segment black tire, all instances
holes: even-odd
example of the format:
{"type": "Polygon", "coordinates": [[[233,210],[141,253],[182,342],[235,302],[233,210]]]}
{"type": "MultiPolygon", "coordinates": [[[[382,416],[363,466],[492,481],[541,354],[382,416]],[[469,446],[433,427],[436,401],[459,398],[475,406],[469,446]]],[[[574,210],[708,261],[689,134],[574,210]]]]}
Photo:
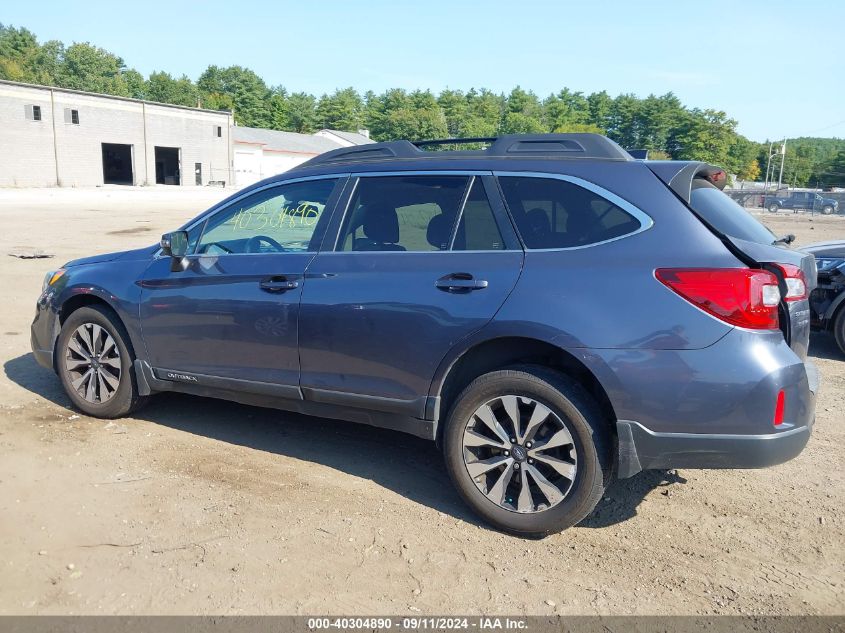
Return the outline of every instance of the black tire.
{"type": "Polygon", "coordinates": [[[566,529],[578,523],[591,513],[600,499],[611,477],[613,461],[611,448],[612,442],[607,420],[594,400],[581,385],[564,375],[545,367],[526,365],[503,369],[480,376],[467,386],[451,406],[443,436],[443,449],[448,473],[460,496],[483,519],[498,529],[519,536],[537,538],[566,529]],[[561,501],[549,508],[522,513],[507,509],[488,498],[478,487],[468,471],[464,458],[464,433],[478,408],[495,398],[508,395],[526,397],[542,404],[556,414],[571,435],[577,456],[577,470],[570,487],[561,501]]]}
{"type": "Polygon", "coordinates": [[[779,205],[773,203],[768,206],[768,208],[769,212],[773,213],[777,213],[780,209],[779,205]]]}
{"type": "Polygon", "coordinates": [[[87,306],[74,311],[63,324],[57,341],[55,366],[63,386],[74,407],[89,416],[108,419],[123,417],[138,409],[147,399],[139,396],[136,378],[133,369],[133,364],[135,357],[128,334],[116,314],[108,308],[99,306],[87,306]],[[91,402],[73,388],[72,384],[74,377],[67,367],[66,361],[70,354],[69,347],[70,341],[77,329],[86,324],[98,325],[112,337],[119,355],[120,374],[117,388],[109,398],[102,402],[91,402]]]}
{"type": "Polygon", "coordinates": [[[825,215],[829,215],[833,213],[833,206],[829,205],[825,205],[822,209],[822,213],[825,215]]]}
{"type": "Polygon", "coordinates": [[[832,331],[835,337],[836,342],[841,352],[845,355],[845,306],[839,308],[832,324],[832,331]]]}

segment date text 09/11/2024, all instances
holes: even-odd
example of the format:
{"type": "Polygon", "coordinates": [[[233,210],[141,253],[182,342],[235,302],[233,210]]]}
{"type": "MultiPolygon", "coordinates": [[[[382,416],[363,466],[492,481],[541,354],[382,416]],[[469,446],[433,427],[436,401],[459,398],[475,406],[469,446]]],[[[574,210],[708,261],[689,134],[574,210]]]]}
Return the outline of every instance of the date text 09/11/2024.
{"type": "Polygon", "coordinates": [[[486,630],[521,630],[527,628],[527,622],[523,619],[500,617],[480,617],[476,619],[461,617],[406,617],[394,619],[389,617],[356,617],[351,618],[308,618],[307,627],[311,631],[325,629],[353,630],[360,629],[381,631],[395,628],[399,630],[467,630],[471,629],[486,630]]]}

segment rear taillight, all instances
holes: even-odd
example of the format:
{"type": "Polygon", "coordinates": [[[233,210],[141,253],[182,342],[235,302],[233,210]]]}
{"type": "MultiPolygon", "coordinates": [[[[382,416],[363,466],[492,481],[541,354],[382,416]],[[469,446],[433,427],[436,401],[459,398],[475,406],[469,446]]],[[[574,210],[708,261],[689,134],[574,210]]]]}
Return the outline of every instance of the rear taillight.
{"type": "Polygon", "coordinates": [[[780,300],[780,294],[777,277],[768,271],[743,268],[731,269],[679,269],[665,268],[654,271],[656,278],[683,298],[712,315],[728,323],[742,327],[754,329],[778,329],[778,307],[780,300]]]}
{"type": "Polygon", "coordinates": [[[783,274],[787,292],[783,298],[788,302],[806,299],[808,295],[807,290],[806,278],[802,269],[797,266],[789,264],[775,264],[775,266],[781,270],[783,274]]]}

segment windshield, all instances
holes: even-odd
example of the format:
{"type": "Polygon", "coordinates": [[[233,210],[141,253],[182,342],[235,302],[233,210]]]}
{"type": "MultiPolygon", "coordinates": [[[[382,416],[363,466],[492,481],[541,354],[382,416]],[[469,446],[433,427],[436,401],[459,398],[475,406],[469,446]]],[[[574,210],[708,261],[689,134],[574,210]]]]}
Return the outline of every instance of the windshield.
{"type": "Polygon", "coordinates": [[[775,235],[752,215],[728,196],[713,186],[705,186],[697,187],[693,185],[690,201],[690,205],[703,219],[717,230],[731,237],[763,244],[772,244],[776,239],[775,235]]]}

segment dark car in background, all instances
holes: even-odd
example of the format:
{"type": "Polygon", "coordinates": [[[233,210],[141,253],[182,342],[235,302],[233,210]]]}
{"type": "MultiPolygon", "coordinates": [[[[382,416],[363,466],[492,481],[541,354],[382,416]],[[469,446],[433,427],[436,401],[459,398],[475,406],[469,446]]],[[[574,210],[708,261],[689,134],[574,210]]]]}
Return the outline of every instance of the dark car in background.
{"type": "Polygon", "coordinates": [[[824,197],[820,194],[815,192],[800,191],[792,192],[785,196],[776,196],[766,195],[763,206],[773,213],[786,209],[790,209],[794,211],[801,210],[806,210],[818,212],[827,215],[838,212],[839,203],[836,199],[824,197]]]}
{"type": "Polygon", "coordinates": [[[150,247],[73,261],[46,276],[32,327],[32,348],[39,363],[56,371],[73,404],[88,415],[110,418],[130,415],[154,392],[179,391],[396,429],[438,442],[447,471],[462,498],[482,517],[503,531],[538,536],[576,524],[591,512],[613,477],[629,477],[647,468],[760,468],[795,458],[807,443],[814,419],[817,374],[807,357],[810,326],[808,296],[817,279],[813,256],[790,248],[723,193],[725,172],[701,162],[637,161],[609,139],[589,133],[486,138],[486,150],[426,151],[429,146],[460,143],[401,141],[338,149],[236,193],[150,247]]]}
{"type": "Polygon", "coordinates": [[[818,273],[818,284],[810,296],[810,302],[812,325],[815,329],[832,333],[840,350],[845,354],[845,241],[828,241],[802,247],[803,251],[813,254],[816,258],[818,273]]]}

